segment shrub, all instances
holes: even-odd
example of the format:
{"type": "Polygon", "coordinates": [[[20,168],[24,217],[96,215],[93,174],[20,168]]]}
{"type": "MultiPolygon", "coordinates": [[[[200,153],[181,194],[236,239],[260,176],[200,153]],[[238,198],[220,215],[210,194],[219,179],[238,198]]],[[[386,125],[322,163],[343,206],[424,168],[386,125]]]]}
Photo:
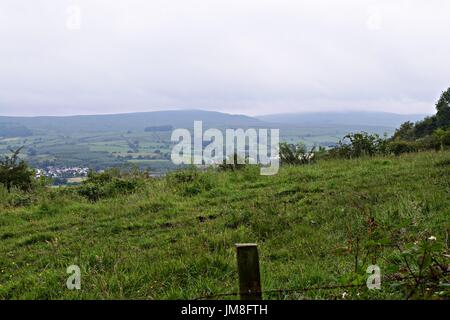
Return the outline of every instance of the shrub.
{"type": "Polygon", "coordinates": [[[449,130],[445,130],[441,128],[438,129],[433,132],[433,137],[436,141],[436,144],[438,144],[441,150],[444,150],[444,146],[446,145],[450,145],[450,128],[449,130]]]}
{"type": "Polygon", "coordinates": [[[6,156],[0,160],[0,184],[3,184],[9,192],[13,187],[18,188],[25,191],[32,189],[34,181],[34,171],[30,169],[24,161],[19,159],[19,154],[23,147],[13,151],[11,156],[6,156]]]}
{"type": "Polygon", "coordinates": [[[102,187],[98,185],[93,183],[83,183],[78,189],[78,193],[82,196],[93,202],[97,201],[102,197],[106,195],[102,187]]]}
{"type": "Polygon", "coordinates": [[[112,168],[101,172],[90,171],[86,180],[87,183],[102,184],[104,184],[110,182],[115,178],[120,178],[121,174],[120,170],[116,168],[112,168]]]}
{"type": "Polygon", "coordinates": [[[115,196],[115,195],[132,193],[144,184],[144,179],[136,174],[123,174],[117,169],[111,169],[100,173],[90,172],[87,179],[78,187],[78,194],[94,202],[102,198],[115,196]]]}
{"type": "Polygon", "coordinates": [[[193,196],[202,192],[211,190],[215,184],[213,179],[208,172],[199,172],[194,166],[193,168],[175,171],[168,174],[167,177],[167,182],[184,196],[193,196]]]}
{"type": "Polygon", "coordinates": [[[172,172],[168,174],[167,173],[167,178],[170,182],[175,184],[192,182],[196,179],[198,175],[198,171],[194,168],[189,168],[191,169],[177,170],[172,172]]]}
{"type": "Polygon", "coordinates": [[[281,163],[285,164],[289,164],[293,165],[302,163],[300,159],[303,154],[306,153],[306,149],[305,145],[301,143],[294,144],[290,144],[283,142],[285,143],[280,143],[279,149],[280,148],[279,152],[281,163]]]}
{"type": "Polygon", "coordinates": [[[0,204],[1,204],[8,207],[15,207],[26,206],[30,205],[33,201],[32,196],[30,193],[17,188],[12,188],[8,191],[4,186],[0,184],[0,204]]]}
{"type": "Polygon", "coordinates": [[[382,138],[377,134],[370,134],[366,132],[360,132],[358,133],[352,133],[347,135],[333,148],[329,152],[329,156],[337,158],[355,158],[365,156],[373,156],[379,154],[388,154],[388,143],[386,138],[382,138]]]}
{"type": "Polygon", "coordinates": [[[417,151],[417,144],[414,142],[408,141],[396,140],[388,143],[388,148],[389,152],[394,154],[395,155],[399,155],[403,153],[406,153],[413,152],[417,151]]]}
{"type": "Polygon", "coordinates": [[[231,155],[228,159],[232,159],[231,163],[227,163],[225,159],[222,164],[219,165],[219,170],[222,171],[234,171],[239,170],[245,168],[246,164],[248,163],[248,159],[244,159],[240,157],[236,154],[231,155]]]}

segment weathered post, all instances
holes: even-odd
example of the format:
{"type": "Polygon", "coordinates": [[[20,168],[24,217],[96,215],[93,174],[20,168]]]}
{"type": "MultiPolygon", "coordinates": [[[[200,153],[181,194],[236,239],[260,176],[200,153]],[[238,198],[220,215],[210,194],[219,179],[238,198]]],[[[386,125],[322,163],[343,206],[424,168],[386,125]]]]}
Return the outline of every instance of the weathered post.
{"type": "Polygon", "coordinates": [[[259,260],[257,248],[257,244],[249,243],[242,244],[235,244],[237,251],[237,260],[239,280],[240,296],[241,300],[261,300],[262,298],[260,279],[259,260]]]}

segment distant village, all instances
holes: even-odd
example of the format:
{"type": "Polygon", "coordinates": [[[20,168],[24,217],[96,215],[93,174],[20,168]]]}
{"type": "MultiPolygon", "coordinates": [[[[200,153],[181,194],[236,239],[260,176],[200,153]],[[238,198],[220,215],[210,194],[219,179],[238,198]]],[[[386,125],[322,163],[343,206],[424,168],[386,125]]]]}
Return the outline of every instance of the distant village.
{"type": "Polygon", "coordinates": [[[38,178],[42,177],[59,178],[69,178],[80,177],[84,177],[88,176],[89,168],[83,167],[45,167],[47,168],[36,169],[36,177],[38,178]]]}

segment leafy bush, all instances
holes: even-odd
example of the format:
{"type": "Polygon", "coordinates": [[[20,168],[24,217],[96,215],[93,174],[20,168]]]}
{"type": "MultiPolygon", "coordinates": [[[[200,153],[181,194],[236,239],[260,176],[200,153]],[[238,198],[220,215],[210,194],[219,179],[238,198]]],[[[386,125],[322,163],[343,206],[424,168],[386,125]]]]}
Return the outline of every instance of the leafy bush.
{"type": "Polygon", "coordinates": [[[388,143],[388,148],[389,152],[398,155],[405,153],[413,152],[417,151],[417,144],[414,142],[409,141],[395,140],[397,141],[392,141],[388,143]]]}
{"type": "Polygon", "coordinates": [[[401,153],[421,151],[430,150],[444,150],[448,146],[450,146],[450,129],[445,130],[440,128],[429,134],[416,139],[412,139],[406,136],[405,139],[401,138],[394,138],[388,143],[389,147],[388,148],[389,152],[393,153],[397,155],[401,153]]]}
{"type": "Polygon", "coordinates": [[[437,241],[433,235],[428,238],[414,243],[407,244],[402,247],[398,246],[400,253],[399,260],[404,263],[403,268],[399,268],[396,262],[388,267],[397,271],[398,276],[403,274],[403,278],[409,280],[405,287],[409,289],[406,296],[407,299],[438,299],[448,297],[449,293],[447,288],[446,279],[448,279],[448,264],[446,256],[447,251],[444,243],[437,241]]]}
{"type": "Polygon", "coordinates": [[[388,153],[388,143],[386,138],[382,138],[377,134],[370,134],[366,132],[360,132],[358,133],[352,133],[347,135],[340,141],[336,147],[332,148],[329,152],[329,157],[340,158],[355,158],[365,156],[373,156],[379,154],[384,154],[388,153]]]}
{"type": "Polygon", "coordinates": [[[102,187],[96,184],[92,183],[83,183],[78,189],[78,194],[86,198],[90,201],[94,202],[107,195],[106,194],[106,193],[102,187]]]}
{"type": "Polygon", "coordinates": [[[113,169],[109,169],[102,172],[97,172],[91,171],[88,173],[88,177],[86,181],[88,183],[100,184],[104,184],[110,182],[115,178],[120,178],[121,174],[120,170],[116,168],[111,168],[113,169]]]}
{"type": "Polygon", "coordinates": [[[417,151],[433,150],[431,149],[438,150],[439,148],[439,142],[434,136],[430,135],[422,138],[420,138],[412,142],[414,146],[415,144],[417,151]]]}
{"type": "Polygon", "coordinates": [[[407,133],[412,127],[412,123],[404,123],[398,131],[395,138],[388,139],[379,137],[377,134],[371,134],[364,132],[348,134],[340,141],[337,146],[329,150],[328,157],[335,158],[355,158],[363,156],[386,155],[390,154],[399,155],[405,153],[415,152],[425,150],[436,149],[434,150],[443,149],[445,145],[450,145],[450,131],[446,131],[441,129],[436,130],[435,134],[425,136],[419,139],[409,139],[407,133]]]}
{"type": "Polygon", "coordinates": [[[0,204],[1,204],[7,207],[17,207],[30,205],[33,201],[32,196],[30,193],[17,188],[12,188],[8,191],[4,186],[0,184],[0,204]]]}
{"type": "Polygon", "coordinates": [[[396,139],[389,142],[389,151],[397,155],[401,153],[431,150],[433,149],[437,151],[440,150],[444,150],[448,146],[450,146],[450,130],[438,129],[433,132],[433,135],[428,135],[418,139],[414,140],[400,140],[396,139]]]}
{"type": "Polygon", "coordinates": [[[193,196],[202,192],[211,190],[215,184],[211,176],[208,172],[199,172],[194,166],[193,168],[175,171],[168,174],[166,180],[171,186],[177,190],[184,196],[193,196]]]}
{"type": "Polygon", "coordinates": [[[34,175],[34,171],[30,169],[24,161],[19,159],[19,154],[23,146],[15,151],[12,151],[12,156],[6,156],[2,159],[0,159],[0,184],[4,185],[9,192],[13,187],[26,191],[32,189],[34,181],[33,177],[34,175]]]}
{"type": "Polygon", "coordinates": [[[94,202],[102,198],[112,197],[116,195],[127,194],[132,193],[145,183],[141,176],[134,174],[126,174],[122,173],[117,169],[110,169],[100,173],[90,172],[87,179],[78,188],[78,194],[94,202]]]}
{"type": "Polygon", "coordinates": [[[441,150],[444,150],[444,146],[446,145],[450,145],[450,129],[446,130],[439,128],[433,132],[433,136],[439,146],[441,150]]]}

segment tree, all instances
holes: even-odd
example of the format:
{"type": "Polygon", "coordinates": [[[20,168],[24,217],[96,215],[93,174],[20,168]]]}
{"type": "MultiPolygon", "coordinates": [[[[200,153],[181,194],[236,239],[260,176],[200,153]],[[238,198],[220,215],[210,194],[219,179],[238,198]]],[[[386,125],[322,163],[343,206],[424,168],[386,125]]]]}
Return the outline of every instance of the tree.
{"type": "Polygon", "coordinates": [[[377,149],[376,143],[379,138],[377,134],[372,135],[364,132],[349,134],[343,137],[349,140],[352,146],[352,156],[356,157],[360,157],[366,155],[372,156],[376,153],[377,149]]]}
{"type": "Polygon", "coordinates": [[[435,130],[433,134],[433,135],[437,140],[439,142],[441,151],[445,150],[444,149],[444,146],[445,140],[447,133],[446,131],[440,128],[436,130],[435,130]]]}
{"type": "Polygon", "coordinates": [[[400,128],[396,129],[396,130],[393,137],[394,140],[402,139],[400,140],[413,140],[415,135],[414,130],[414,123],[408,121],[402,124],[401,124],[400,128]]]}
{"type": "Polygon", "coordinates": [[[450,86],[446,91],[441,94],[440,98],[436,104],[436,111],[437,109],[436,118],[436,123],[439,129],[440,128],[444,128],[444,129],[450,126],[450,86]]]}
{"type": "Polygon", "coordinates": [[[33,181],[34,171],[30,169],[26,163],[19,158],[19,154],[23,147],[21,147],[14,151],[11,149],[12,155],[10,156],[6,156],[2,159],[0,159],[0,184],[2,184],[7,188],[8,192],[14,187],[16,187],[22,190],[26,191],[31,189],[33,185],[33,181]]]}
{"type": "Polygon", "coordinates": [[[427,117],[422,120],[417,122],[413,125],[409,122],[403,124],[394,134],[393,139],[399,139],[412,141],[421,138],[428,136],[432,136],[437,129],[443,129],[445,130],[450,127],[450,88],[442,93],[439,99],[436,104],[436,114],[432,116],[427,117]]]}
{"type": "Polygon", "coordinates": [[[415,125],[413,132],[412,140],[419,138],[422,138],[430,135],[438,128],[436,115],[428,117],[421,121],[418,121],[415,125]]]}

